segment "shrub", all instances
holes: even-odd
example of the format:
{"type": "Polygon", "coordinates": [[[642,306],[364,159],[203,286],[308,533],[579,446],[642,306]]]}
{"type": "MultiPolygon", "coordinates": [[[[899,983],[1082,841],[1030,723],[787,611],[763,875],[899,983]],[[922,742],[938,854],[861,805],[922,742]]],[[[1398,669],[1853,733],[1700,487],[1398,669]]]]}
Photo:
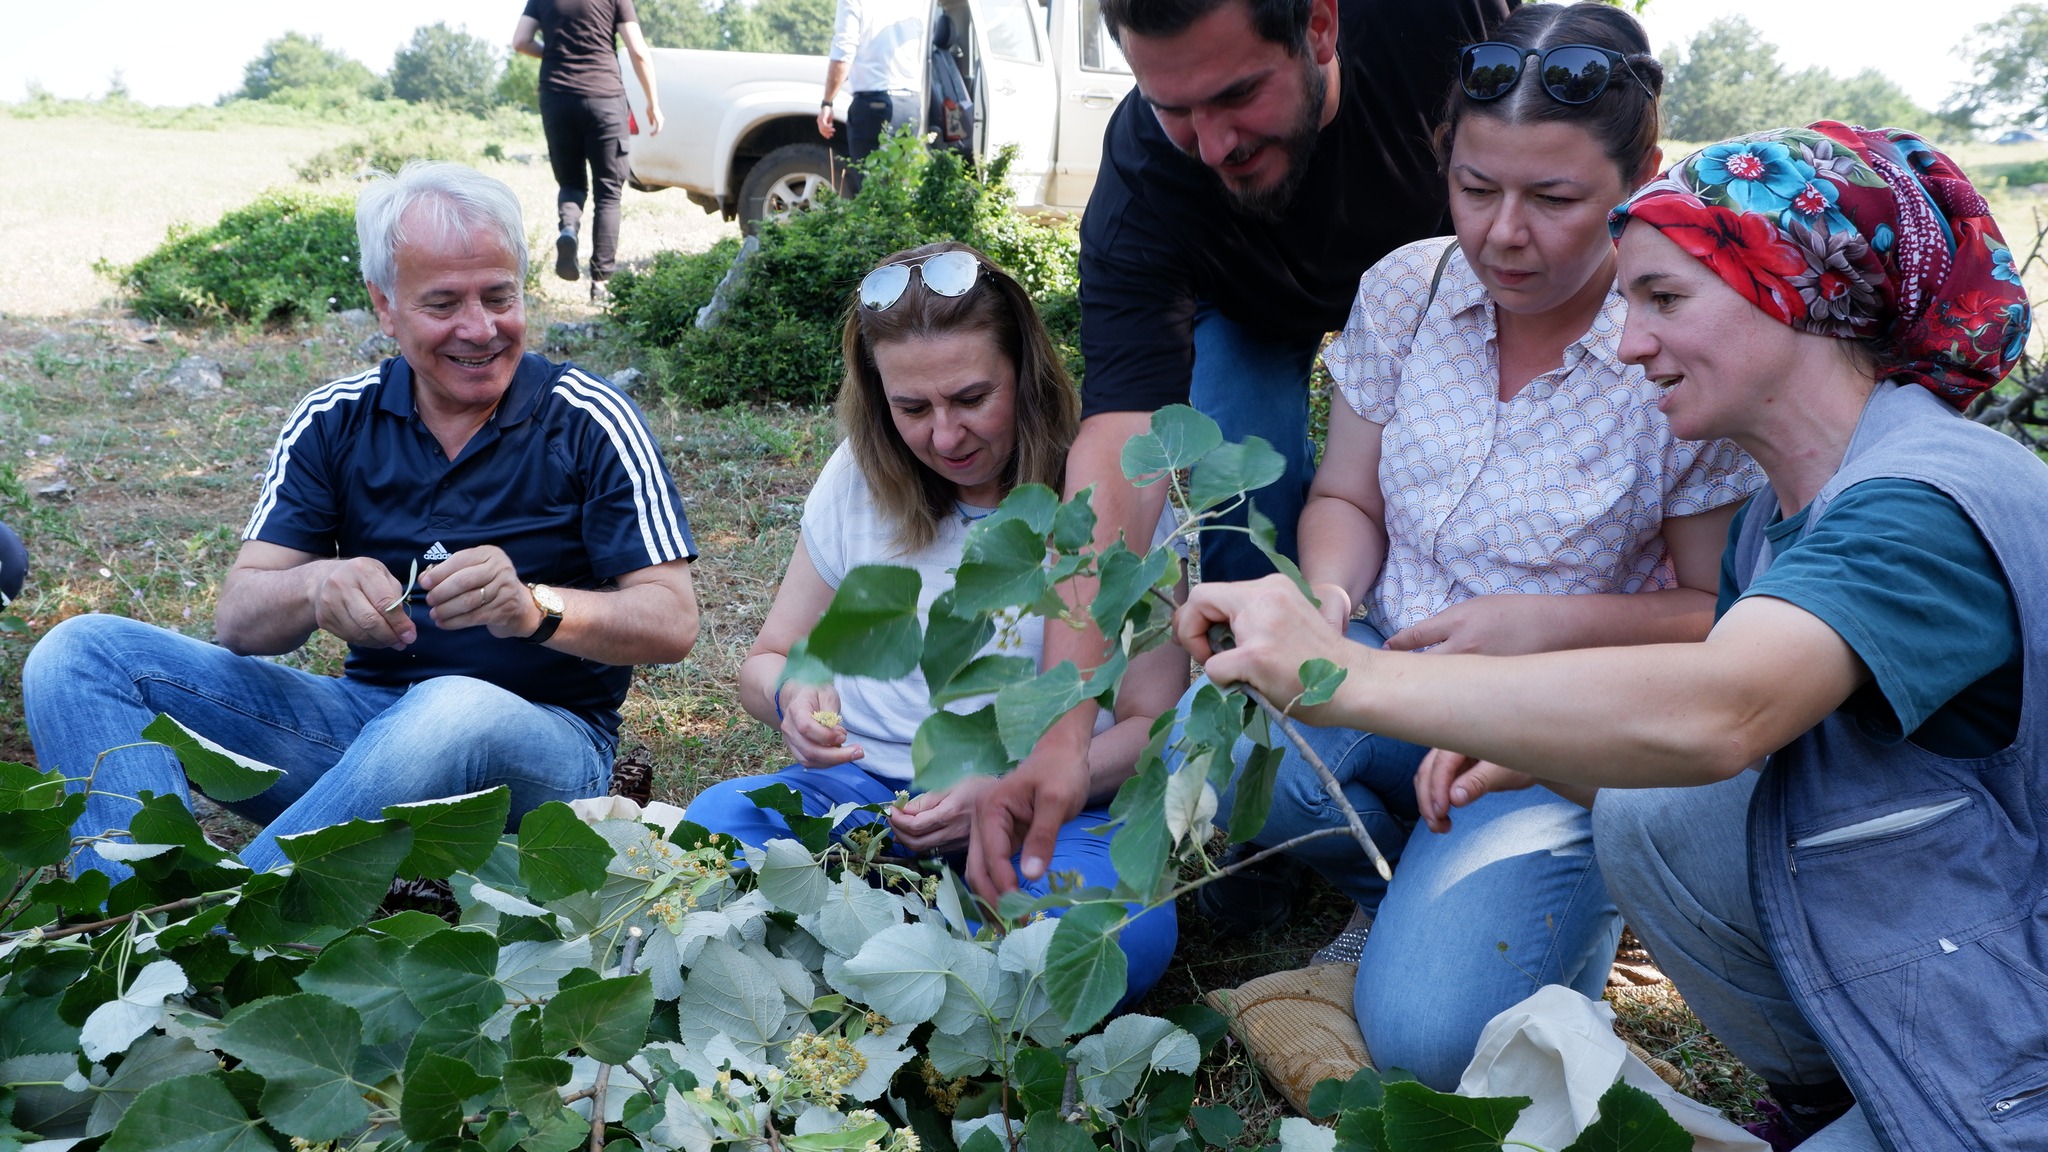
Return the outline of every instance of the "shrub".
{"type": "Polygon", "coordinates": [[[479,154],[467,144],[443,129],[422,120],[407,124],[376,127],[360,138],[320,151],[295,170],[302,180],[316,182],[336,176],[355,178],[371,170],[395,173],[412,159],[443,160],[474,164],[479,154]]]}
{"type": "Polygon", "coordinates": [[[96,270],[115,279],[138,313],[178,319],[263,321],[370,305],[360,275],[353,202],[349,197],[286,189],[269,191],[247,206],[229,211],[212,227],[173,225],[162,245],[132,265],[120,268],[101,260],[96,270]]]}
{"type": "Polygon", "coordinates": [[[840,329],[849,292],[877,260],[890,252],[942,239],[959,239],[979,247],[1018,279],[1033,296],[1070,366],[1078,376],[1077,233],[1071,225],[1037,223],[1013,212],[1006,182],[1008,152],[981,170],[953,153],[929,154],[913,134],[895,137],[871,159],[862,193],[850,201],[831,198],[809,213],[759,228],[759,248],[748,261],[743,286],[729,294],[722,322],[709,330],[695,327],[694,319],[729,266],[733,249],[729,243],[697,255],[666,254],[645,270],[622,272],[613,282],[613,312],[637,340],[658,350],[657,369],[665,387],[689,403],[713,406],[745,400],[824,401],[834,394],[843,371],[839,353],[840,329]]]}
{"type": "Polygon", "coordinates": [[[428,103],[483,115],[496,100],[495,87],[499,70],[498,50],[489,42],[439,22],[418,28],[408,46],[395,54],[389,78],[394,96],[412,103],[428,103]]]}

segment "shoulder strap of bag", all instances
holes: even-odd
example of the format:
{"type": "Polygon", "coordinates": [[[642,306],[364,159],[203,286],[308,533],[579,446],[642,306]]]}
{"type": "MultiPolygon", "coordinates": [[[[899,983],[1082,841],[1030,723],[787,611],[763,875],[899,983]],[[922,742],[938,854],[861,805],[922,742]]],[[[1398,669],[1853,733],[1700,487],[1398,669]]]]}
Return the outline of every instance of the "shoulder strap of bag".
{"type": "Polygon", "coordinates": [[[1422,324],[1437,295],[1445,270],[1453,252],[1457,250],[1458,246],[1456,239],[1452,238],[1451,242],[1446,245],[1435,267],[1426,297],[1410,335],[1409,342],[1411,349],[1422,324]]]}

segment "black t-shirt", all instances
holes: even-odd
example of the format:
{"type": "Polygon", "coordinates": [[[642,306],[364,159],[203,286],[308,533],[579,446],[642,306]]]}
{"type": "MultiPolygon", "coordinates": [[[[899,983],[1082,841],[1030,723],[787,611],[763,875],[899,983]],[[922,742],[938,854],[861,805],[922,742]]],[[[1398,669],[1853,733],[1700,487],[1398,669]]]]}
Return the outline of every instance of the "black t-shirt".
{"type": "Polygon", "coordinates": [[[1430,141],[1464,45],[1483,40],[1519,0],[1339,0],[1339,111],[1318,137],[1308,170],[1285,217],[1268,221],[1235,210],[1216,173],[1175,147],[1136,88],[1122,101],[1106,130],[1100,172],[1082,221],[1080,258],[1084,413],[1154,410],[1189,398],[1193,315],[1201,302],[1263,336],[1309,343],[1342,326],[1363,273],[1393,248],[1447,230],[1445,187],[1430,141]]]}
{"type": "Polygon", "coordinates": [[[614,37],[618,25],[638,22],[633,0],[527,0],[523,15],[539,22],[544,49],[539,80],[539,90],[591,97],[624,96],[624,90],[617,61],[614,37]]]}

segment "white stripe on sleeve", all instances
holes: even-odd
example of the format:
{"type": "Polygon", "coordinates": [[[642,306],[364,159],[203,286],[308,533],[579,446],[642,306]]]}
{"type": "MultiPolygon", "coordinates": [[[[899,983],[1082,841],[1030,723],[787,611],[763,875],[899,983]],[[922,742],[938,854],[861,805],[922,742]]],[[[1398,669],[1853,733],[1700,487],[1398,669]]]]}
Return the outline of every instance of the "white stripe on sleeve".
{"type": "Polygon", "coordinates": [[[688,557],[685,540],[669,485],[664,483],[660,458],[647,430],[620,395],[579,371],[571,370],[558,381],[553,390],[571,404],[587,413],[605,432],[632,485],[637,516],[646,551],[655,564],[688,557]]]}
{"type": "Polygon", "coordinates": [[[257,538],[268,516],[275,508],[296,442],[312,425],[316,417],[347,401],[358,400],[378,381],[379,369],[373,368],[356,376],[334,381],[308,394],[293,411],[283,426],[273,450],[258,499],[241,537],[245,541],[257,538]]]}

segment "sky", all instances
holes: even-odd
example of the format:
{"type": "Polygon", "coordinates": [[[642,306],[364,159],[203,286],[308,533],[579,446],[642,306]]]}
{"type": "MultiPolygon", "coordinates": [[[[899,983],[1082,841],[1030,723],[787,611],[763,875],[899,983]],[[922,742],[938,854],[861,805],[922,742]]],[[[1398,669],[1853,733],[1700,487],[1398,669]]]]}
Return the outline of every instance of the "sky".
{"type": "MultiPolygon", "coordinates": [[[[0,44],[0,102],[19,101],[34,81],[59,97],[87,98],[106,93],[111,75],[119,70],[133,98],[152,105],[209,103],[240,86],[244,66],[268,41],[290,30],[313,34],[382,73],[417,26],[443,21],[495,42],[509,42],[522,0],[270,0],[65,0],[61,2],[13,3],[0,44]]],[[[1936,107],[1969,73],[1955,50],[1974,28],[1999,16],[2012,0],[1725,0],[1651,0],[1642,18],[1658,51],[1683,43],[1718,15],[1743,15],[1779,48],[1779,60],[1794,68],[1818,65],[1846,75],[1873,66],[1895,79],[1921,106],[1936,107]]]]}

